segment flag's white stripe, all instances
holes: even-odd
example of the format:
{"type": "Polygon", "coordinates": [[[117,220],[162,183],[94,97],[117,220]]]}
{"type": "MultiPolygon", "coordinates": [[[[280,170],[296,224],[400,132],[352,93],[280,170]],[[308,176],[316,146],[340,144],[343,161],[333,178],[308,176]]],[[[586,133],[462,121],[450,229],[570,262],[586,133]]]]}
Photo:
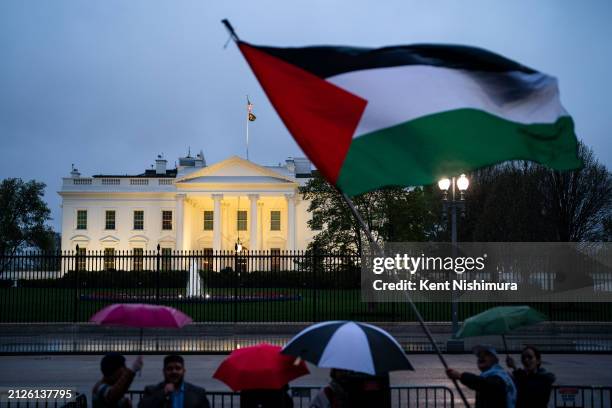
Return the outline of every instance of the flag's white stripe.
{"type": "Polygon", "coordinates": [[[353,322],[348,322],[339,328],[331,337],[317,365],[318,367],[337,368],[341,368],[375,375],[375,370],[367,336],[359,326],[353,322]]]}
{"type": "Polygon", "coordinates": [[[382,129],[424,116],[441,112],[464,108],[478,109],[515,122],[527,124],[538,123],[552,123],[561,116],[568,115],[560,103],[556,79],[541,73],[506,72],[502,73],[478,72],[430,66],[413,65],[355,71],[330,77],[328,81],[368,101],[365,111],[355,133],[354,137],[382,129]]]}

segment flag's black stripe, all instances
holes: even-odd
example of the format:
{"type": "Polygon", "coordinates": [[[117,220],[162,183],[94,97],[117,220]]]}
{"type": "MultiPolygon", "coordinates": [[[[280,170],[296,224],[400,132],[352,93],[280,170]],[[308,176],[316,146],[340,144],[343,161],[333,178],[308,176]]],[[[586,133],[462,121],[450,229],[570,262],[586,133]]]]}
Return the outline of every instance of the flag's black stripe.
{"type": "Polygon", "coordinates": [[[496,72],[521,71],[527,73],[533,73],[537,71],[497,54],[478,48],[466,46],[454,45],[416,44],[417,45],[393,46],[381,48],[367,48],[332,46],[318,46],[295,48],[282,48],[250,45],[262,51],[308,71],[321,78],[326,78],[343,73],[360,70],[408,65],[426,65],[475,71],[496,72]]]}

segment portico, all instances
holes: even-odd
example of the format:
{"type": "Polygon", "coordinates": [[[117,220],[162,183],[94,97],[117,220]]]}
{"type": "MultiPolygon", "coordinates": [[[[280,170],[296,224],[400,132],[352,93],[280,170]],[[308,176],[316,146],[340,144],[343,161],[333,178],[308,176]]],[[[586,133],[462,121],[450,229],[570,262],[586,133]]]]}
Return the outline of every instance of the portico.
{"type": "Polygon", "coordinates": [[[176,250],[233,250],[238,240],[246,250],[296,250],[296,206],[298,202],[297,193],[298,185],[296,181],[237,157],[233,157],[216,165],[208,167],[177,180],[175,184],[177,189],[175,200],[175,207],[177,231],[176,250]]]}

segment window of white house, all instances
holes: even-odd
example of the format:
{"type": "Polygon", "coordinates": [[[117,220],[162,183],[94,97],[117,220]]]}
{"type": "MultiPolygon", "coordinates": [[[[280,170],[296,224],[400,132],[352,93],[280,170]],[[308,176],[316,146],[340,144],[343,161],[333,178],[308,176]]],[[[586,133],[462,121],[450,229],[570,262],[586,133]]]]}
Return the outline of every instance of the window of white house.
{"type": "Polygon", "coordinates": [[[143,230],[144,228],[144,211],[142,210],[135,210],[133,213],[133,229],[136,230],[143,230]]]}
{"type": "Polygon", "coordinates": [[[79,230],[86,230],[87,228],[87,210],[78,210],[77,213],[77,219],[76,228],[79,230]]]}
{"type": "Polygon", "coordinates": [[[172,211],[162,211],[162,230],[172,230],[173,228],[172,211]]]}
{"type": "Polygon", "coordinates": [[[273,231],[280,231],[281,229],[281,212],[276,210],[274,210],[270,212],[270,230],[273,231]]]}
{"type": "Polygon", "coordinates": [[[212,231],[214,223],[213,222],[214,212],[212,211],[204,211],[204,223],[203,227],[204,231],[212,231]]]}
{"type": "Polygon", "coordinates": [[[142,271],[143,269],[143,258],[144,252],[143,248],[134,248],[133,251],[133,270],[136,271],[142,271]]]}
{"type": "Polygon", "coordinates": [[[240,231],[246,231],[247,229],[247,223],[248,219],[247,212],[246,210],[238,210],[237,213],[237,230],[240,231]]]}
{"type": "Polygon", "coordinates": [[[213,269],[213,248],[207,247],[209,248],[203,248],[203,253],[204,257],[202,258],[201,265],[201,269],[205,271],[212,271],[213,269]]]}
{"type": "Polygon", "coordinates": [[[77,251],[77,270],[81,271],[86,269],[86,265],[87,261],[86,256],[86,248],[84,247],[79,247],[77,251]]]}
{"type": "Polygon", "coordinates": [[[115,249],[113,248],[105,248],[104,251],[104,267],[106,270],[115,268],[115,249]]]}
{"type": "Polygon", "coordinates": [[[115,226],[116,214],[114,210],[109,210],[105,211],[105,229],[108,230],[115,230],[115,226]]]}

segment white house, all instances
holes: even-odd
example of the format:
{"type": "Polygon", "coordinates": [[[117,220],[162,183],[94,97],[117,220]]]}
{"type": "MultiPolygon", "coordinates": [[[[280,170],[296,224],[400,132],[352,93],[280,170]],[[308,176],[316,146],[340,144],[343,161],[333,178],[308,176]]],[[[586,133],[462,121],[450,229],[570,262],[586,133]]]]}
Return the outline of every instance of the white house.
{"type": "Polygon", "coordinates": [[[204,157],[202,153],[192,157],[180,158],[176,169],[167,169],[167,161],[158,155],[155,167],[137,175],[96,175],[84,178],[75,168],[64,180],[60,194],[62,198],[62,250],[74,250],[77,245],[82,249],[111,253],[122,250],[155,250],[158,245],[165,250],[233,250],[238,242],[247,250],[287,250],[306,249],[314,234],[306,225],[310,215],[307,211],[308,203],[300,199],[298,188],[312,177],[311,163],[306,158],[290,158],[282,166],[262,166],[235,156],[210,166],[206,165],[204,157]]]}

